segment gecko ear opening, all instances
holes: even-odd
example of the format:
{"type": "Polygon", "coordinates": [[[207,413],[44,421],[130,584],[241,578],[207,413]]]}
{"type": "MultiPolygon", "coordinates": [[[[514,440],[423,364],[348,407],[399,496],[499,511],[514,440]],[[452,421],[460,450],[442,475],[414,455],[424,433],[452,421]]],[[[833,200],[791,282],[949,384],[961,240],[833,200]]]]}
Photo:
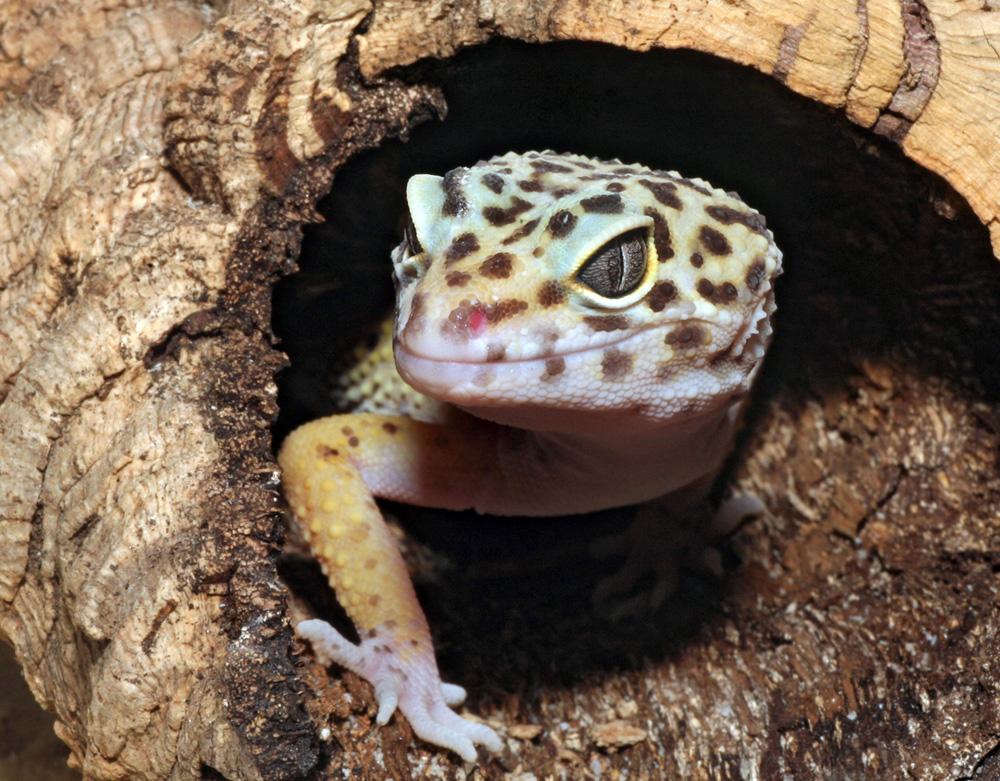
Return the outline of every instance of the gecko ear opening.
{"type": "Polygon", "coordinates": [[[439,176],[418,173],[409,179],[406,189],[406,198],[409,211],[409,223],[413,228],[415,235],[408,238],[415,239],[415,245],[422,249],[427,247],[431,226],[441,220],[441,212],[445,198],[445,193],[442,185],[443,179],[439,176]]]}

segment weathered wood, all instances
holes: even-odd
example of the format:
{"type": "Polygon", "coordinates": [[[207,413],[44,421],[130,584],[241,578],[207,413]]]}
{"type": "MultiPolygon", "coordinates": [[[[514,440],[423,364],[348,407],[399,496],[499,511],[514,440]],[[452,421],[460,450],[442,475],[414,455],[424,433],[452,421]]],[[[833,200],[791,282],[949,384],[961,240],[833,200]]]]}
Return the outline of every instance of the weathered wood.
{"type": "Polygon", "coordinates": [[[844,110],[855,122],[891,139],[921,165],[945,178],[969,203],[991,233],[994,252],[1000,256],[1000,117],[994,109],[1000,76],[1000,15],[991,3],[938,0],[877,0],[873,2],[732,3],[725,0],[678,2],[588,2],[547,3],[534,0],[473,5],[442,2],[414,4],[405,0],[379,3],[369,28],[359,39],[359,63],[365,76],[429,56],[446,57],[464,46],[482,42],[497,34],[532,41],[586,40],[610,43],[640,52],[658,47],[695,49],[748,65],[770,74],[800,94],[844,110]]]}
{"type": "Polygon", "coordinates": [[[138,11],[126,4],[8,2],[3,10],[0,248],[0,538],[0,631],[12,642],[36,697],[58,716],[57,731],[72,750],[72,762],[90,778],[191,778],[214,770],[230,778],[297,777],[316,761],[316,743],[288,653],[292,636],[270,554],[280,535],[268,425],[276,411],[274,375],[284,362],[269,344],[270,286],[297,250],[299,216],[328,184],[331,171],[318,160],[311,181],[301,164],[307,153],[349,156],[351,132],[372,145],[382,132],[398,129],[424,93],[361,91],[355,103],[379,119],[360,122],[333,85],[337,58],[367,7],[342,8],[341,22],[313,13],[313,38],[298,39],[304,20],[249,13],[209,29],[205,8],[167,2],[138,11]],[[309,84],[309,132],[293,139],[294,125],[272,126],[269,117],[285,120],[296,84],[309,84]],[[295,80],[295,59],[321,68],[295,80]],[[266,219],[262,215],[276,192],[287,200],[266,219]],[[197,118],[197,124],[169,111],[180,103],[197,118]],[[165,125],[173,145],[173,170],[166,159],[165,125]],[[221,146],[198,123],[226,133],[221,146]]]}
{"type": "MultiPolygon", "coordinates": [[[[405,722],[374,730],[370,686],[297,657],[289,620],[323,607],[324,589],[304,563],[288,558],[280,580],[273,559],[282,535],[269,427],[277,414],[275,376],[283,363],[270,332],[272,285],[295,267],[302,222],[312,220],[335,171],[357,153],[444,109],[430,69],[394,70],[502,35],[529,41],[589,40],[635,49],[689,47],[750,65],[887,138],[966,198],[1000,252],[1000,120],[989,105],[1000,84],[1000,18],[986,6],[938,1],[745,5],[727,3],[502,3],[234,2],[228,7],[7,0],[0,13],[0,633],[11,642],[37,700],[58,716],[57,729],[86,778],[243,778],[456,776],[454,758],[415,744],[405,722]]],[[[779,205],[768,213],[784,230],[789,272],[782,284],[778,341],[730,481],[762,497],[769,511],[718,546],[722,583],[700,574],[683,579],[679,599],[647,621],[612,627],[589,614],[586,594],[600,574],[584,547],[608,519],[515,527],[529,542],[512,551],[509,527],[471,520],[475,545],[498,549],[465,558],[450,529],[433,542],[459,561],[456,573],[431,579],[425,590],[446,670],[472,688],[474,708],[511,738],[509,752],[475,771],[485,779],[522,769],[537,776],[580,777],[617,768],[647,778],[959,777],[995,771],[1000,722],[994,651],[1000,630],[995,598],[1000,560],[998,445],[1000,271],[951,190],[912,171],[858,133],[859,157],[831,157],[829,137],[801,165],[827,198],[818,214],[779,205]]],[[[338,280],[336,260],[310,268],[317,291],[338,280]]],[[[374,177],[367,193],[380,197],[394,177],[374,177]]]]}

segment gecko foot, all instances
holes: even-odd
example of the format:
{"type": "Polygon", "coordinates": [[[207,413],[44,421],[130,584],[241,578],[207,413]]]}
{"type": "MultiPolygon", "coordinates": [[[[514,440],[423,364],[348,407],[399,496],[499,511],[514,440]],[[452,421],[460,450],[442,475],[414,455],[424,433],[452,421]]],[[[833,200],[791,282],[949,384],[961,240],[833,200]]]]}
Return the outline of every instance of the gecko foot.
{"type": "Polygon", "coordinates": [[[449,706],[459,705],[467,694],[461,686],[441,682],[432,648],[418,650],[406,647],[398,641],[393,630],[378,626],[358,646],[350,642],[327,622],[319,619],[311,619],[298,623],[296,630],[300,637],[310,642],[318,661],[325,666],[335,662],[368,680],[374,687],[378,711],[376,723],[385,725],[397,708],[407,719],[416,735],[427,742],[452,750],[469,763],[477,760],[476,743],[495,753],[503,748],[500,739],[492,729],[459,716],[449,706]]]}
{"type": "Polygon", "coordinates": [[[720,567],[705,559],[706,545],[710,539],[724,536],[732,532],[744,518],[757,514],[763,510],[763,504],[752,496],[740,495],[726,500],[713,512],[707,502],[690,503],[674,509],[667,500],[652,502],[638,508],[634,521],[625,532],[598,540],[590,548],[594,557],[625,556],[625,562],[617,572],[601,581],[594,590],[592,601],[598,614],[613,621],[657,610],[676,588],[682,565],[698,570],[707,570],[719,577],[723,576],[720,567]],[[654,583],[651,589],[630,594],[640,579],[652,574],[654,583]]]}

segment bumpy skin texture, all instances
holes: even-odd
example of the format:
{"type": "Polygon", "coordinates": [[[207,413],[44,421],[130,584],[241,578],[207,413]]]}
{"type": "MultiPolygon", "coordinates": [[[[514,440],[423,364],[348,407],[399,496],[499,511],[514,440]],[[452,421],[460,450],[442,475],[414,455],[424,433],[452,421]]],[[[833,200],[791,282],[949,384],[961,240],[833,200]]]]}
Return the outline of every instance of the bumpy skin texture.
{"type": "Polygon", "coordinates": [[[517,515],[569,514],[644,501],[669,494],[686,496],[709,485],[729,450],[743,404],[770,339],[774,279],[781,271],[781,256],[761,217],[737,198],[698,181],[638,166],[551,153],[510,154],[439,176],[415,175],[406,188],[411,221],[405,240],[393,253],[398,298],[392,340],[398,376],[390,369],[388,337],[347,376],[344,396],[357,403],[357,412],[314,421],[290,434],[279,457],[290,505],[347,612],[363,636],[361,647],[352,645],[322,620],[306,621],[297,627],[324,663],[336,662],[365,676],[375,686],[381,724],[398,706],[420,737],[475,760],[475,743],[497,751],[501,741],[491,729],[458,716],[448,706],[462,701],[464,691],[440,682],[428,628],[399,553],[372,497],[380,497],[435,507],[517,515]]]}

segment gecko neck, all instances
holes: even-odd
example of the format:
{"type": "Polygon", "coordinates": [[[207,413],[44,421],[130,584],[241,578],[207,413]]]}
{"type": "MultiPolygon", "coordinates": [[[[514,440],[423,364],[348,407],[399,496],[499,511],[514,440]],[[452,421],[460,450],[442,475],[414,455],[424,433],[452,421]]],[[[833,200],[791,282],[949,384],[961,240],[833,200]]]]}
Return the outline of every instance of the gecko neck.
{"type": "MultiPolygon", "coordinates": [[[[560,486],[559,496],[551,496],[554,509],[550,513],[546,506],[551,497],[537,494],[524,499],[531,503],[532,514],[568,514],[646,501],[664,495],[713,475],[719,470],[729,451],[738,423],[741,404],[735,403],[698,416],[680,420],[634,422],[623,417],[574,412],[575,428],[565,425],[566,421],[559,413],[548,418],[535,411],[535,427],[513,426],[497,408],[464,408],[472,414],[504,424],[497,457],[513,486],[519,483],[517,473],[526,469],[549,474],[551,486],[560,486]],[[541,428],[547,418],[549,426],[541,428]]],[[[503,514],[520,514],[522,510],[517,492],[510,492],[501,503],[507,502],[503,514]]],[[[524,422],[522,411],[517,422],[524,422]]]]}

